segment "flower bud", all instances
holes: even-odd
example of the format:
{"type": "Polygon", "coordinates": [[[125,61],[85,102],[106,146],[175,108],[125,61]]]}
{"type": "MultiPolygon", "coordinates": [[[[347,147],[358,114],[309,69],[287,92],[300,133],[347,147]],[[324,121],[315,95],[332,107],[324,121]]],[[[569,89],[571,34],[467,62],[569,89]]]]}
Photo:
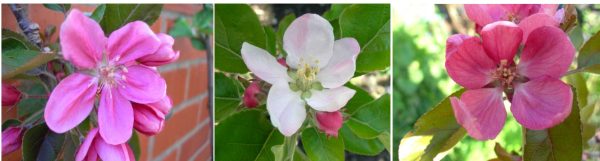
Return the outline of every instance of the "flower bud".
{"type": "Polygon", "coordinates": [[[286,59],[282,57],[283,58],[278,58],[277,61],[278,63],[285,67],[289,67],[288,66],[286,62],[286,59]]]}
{"type": "Polygon", "coordinates": [[[3,83],[2,86],[2,106],[12,106],[19,102],[21,98],[21,93],[17,88],[12,85],[3,83]]]}
{"type": "Polygon", "coordinates": [[[87,161],[110,160],[135,161],[135,157],[131,148],[127,143],[118,144],[116,145],[108,144],[104,139],[99,133],[99,128],[92,128],[88,133],[85,139],[78,149],[75,158],[76,161],[81,161],[85,160],[87,161]]]}
{"type": "Polygon", "coordinates": [[[133,103],[132,108],[133,106],[134,112],[134,128],[140,132],[147,135],[154,135],[158,133],[162,130],[166,116],[172,106],[171,101],[169,97],[165,97],[165,98],[158,102],[149,104],[141,104],[133,103]]]}
{"type": "Polygon", "coordinates": [[[259,105],[259,101],[256,97],[256,94],[260,93],[260,88],[258,82],[259,81],[254,81],[245,89],[243,98],[243,102],[246,107],[250,108],[254,108],[258,106],[259,105]]]}
{"type": "Polygon", "coordinates": [[[338,135],[338,131],[341,127],[343,122],[343,117],[341,112],[337,111],[333,112],[316,112],[316,119],[318,123],[318,128],[322,131],[323,131],[328,135],[337,137],[338,135]]]}
{"type": "Polygon", "coordinates": [[[139,58],[138,61],[142,64],[150,66],[159,66],[171,63],[177,60],[179,56],[179,51],[174,51],[173,49],[174,39],[170,36],[166,34],[160,33],[156,35],[160,39],[161,43],[159,48],[155,53],[139,58]]]}
{"type": "Polygon", "coordinates": [[[22,141],[24,132],[22,128],[18,127],[8,127],[7,129],[2,132],[2,155],[5,155],[13,152],[21,148],[22,141]]]}

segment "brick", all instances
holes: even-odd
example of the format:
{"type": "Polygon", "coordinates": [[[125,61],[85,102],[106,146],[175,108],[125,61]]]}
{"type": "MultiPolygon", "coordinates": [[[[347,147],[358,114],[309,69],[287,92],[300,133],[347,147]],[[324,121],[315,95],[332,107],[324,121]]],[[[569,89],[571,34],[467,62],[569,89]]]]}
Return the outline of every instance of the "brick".
{"type": "Polygon", "coordinates": [[[196,159],[197,160],[210,160],[208,159],[212,157],[212,146],[210,143],[196,159]]]}
{"type": "Polygon", "coordinates": [[[2,107],[2,122],[3,122],[9,119],[16,119],[18,117],[17,114],[17,109],[16,105],[12,107],[2,107]]]}
{"type": "Polygon", "coordinates": [[[181,148],[181,159],[186,160],[188,160],[197,150],[201,148],[201,146],[210,141],[209,136],[212,132],[210,127],[213,125],[209,124],[205,124],[203,128],[195,133],[193,137],[190,138],[190,140],[186,141],[181,148]]]}
{"type": "Polygon", "coordinates": [[[211,115],[209,109],[208,105],[208,101],[209,99],[207,94],[207,97],[204,98],[199,106],[200,109],[198,115],[197,122],[200,123],[204,121],[206,119],[210,119],[210,116],[208,115],[211,115]]]}
{"type": "Polygon", "coordinates": [[[194,120],[199,109],[197,108],[198,104],[193,104],[188,107],[176,113],[166,121],[162,132],[155,136],[155,143],[153,153],[154,156],[160,155],[163,151],[167,149],[175,143],[196,126],[197,125],[189,120],[194,120]]]}
{"type": "Polygon", "coordinates": [[[168,11],[175,12],[189,16],[192,16],[197,12],[201,11],[203,7],[202,4],[188,4],[184,5],[176,4],[165,4],[163,7],[163,11],[168,11]]]}
{"type": "Polygon", "coordinates": [[[189,93],[188,96],[190,97],[194,97],[198,95],[200,95],[206,92],[207,91],[208,83],[208,73],[209,75],[207,68],[208,67],[207,63],[199,63],[201,64],[192,65],[191,68],[192,69],[191,73],[189,93]]]}
{"type": "Polygon", "coordinates": [[[168,71],[170,72],[161,73],[167,84],[167,95],[172,98],[173,104],[175,106],[181,103],[184,99],[185,83],[185,77],[187,73],[186,69],[176,69],[178,70],[168,71]]]}
{"type": "Polygon", "coordinates": [[[141,133],[138,133],[140,144],[140,158],[138,158],[142,161],[148,160],[147,156],[149,143],[148,140],[149,136],[147,136],[141,133]]]}
{"type": "Polygon", "coordinates": [[[177,161],[177,153],[179,152],[175,151],[172,151],[174,152],[171,152],[168,156],[163,159],[165,161],[177,161]]]}
{"type": "Polygon", "coordinates": [[[191,42],[190,38],[184,37],[178,37],[180,38],[175,38],[174,50],[179,51],[180,51],[180,56],[178,60],[178,61],[195,59],[198,58],[205,58],[206,54],[206,52],[204,51],[198,50],[194,48],[191,42]]]}

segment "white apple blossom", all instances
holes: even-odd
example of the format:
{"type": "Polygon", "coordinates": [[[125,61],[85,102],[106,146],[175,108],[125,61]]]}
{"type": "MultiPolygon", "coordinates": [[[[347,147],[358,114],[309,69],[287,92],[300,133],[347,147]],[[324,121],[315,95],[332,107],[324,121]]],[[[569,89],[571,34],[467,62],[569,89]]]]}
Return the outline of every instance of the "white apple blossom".
{"type": "Polygon", "coordinates": [[[360,46],[354,38],[344,38],[334,41],[333,29],[330,23],[319,15],[313,14],[305,14],[292,22],[285,32],[283,39],[284,49],[287,53],[286,62],[289,68],[278,63],[275,57],[264,50],[248,43],[243,43],[241,54],[246,65],[256,76],[272,85],[268,93],[267,102],[267,108],[272,123],[284,136],[290,136],[297,132],[302,125],[306,117],[305,103],[317,111],[335,112],[343,107],[354,95],[356,91],[343,85],[351,79],[356,69],[356,59],[360,51],[360,46]]]}

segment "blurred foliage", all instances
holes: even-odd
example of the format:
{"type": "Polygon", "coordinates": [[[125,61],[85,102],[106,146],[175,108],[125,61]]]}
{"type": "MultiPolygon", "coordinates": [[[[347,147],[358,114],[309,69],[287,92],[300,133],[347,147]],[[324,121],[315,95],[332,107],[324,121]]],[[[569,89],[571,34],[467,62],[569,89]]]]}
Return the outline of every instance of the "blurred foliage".
{"type": "MultiPolygon", "coordinates": [[[[473,24],[469,22],[452,24],[451,19],[467,20],[461,5],[420,5],[410,4],[394,6],[393,35],[394,48],[393,67],[393,110],[394,148],[398,148],[401,138],[414,128],[414,124],[418,118],[450,94],[460,88],[449,78],[445,70],[445,46],[447,37],[458,32],[473,35],[473,24]],[[466,28],[455,28],[458,26],[466,28]]],[[[522,128],[509,113],[505,126],[496,139],[488,141],[478,141],[468,136],[464,138],[443,158],[435,158],[443,160],[489,160],[497,157],[494,146],[499,142],[500,148],[511,154],[522,155],[522,128]]],[[[578,49],[583,41],[587,40],[600,29],[600,5],[576,5],[579,16],[580,31],[576,29],[569,34],[578,49]],[[577,38],[582,38],[580,43],[577,38]]],[[[581,73],[589,91],[587,102],[580,107],[592,106],[593,111],[588,121],[591,126],[597,128],[600,124],[600,111],[598,103],[600,96],[600,76],[588,73],[581,73]]],[[[591,144],[587,150],[597,153],[600,149],[597,144],[591,144]]],[[[505,107],[510,108],[509,103],[505,101],[505,107]]],[[[393,152],[395,158],[397,158],[397,152],[393,152]]]]}

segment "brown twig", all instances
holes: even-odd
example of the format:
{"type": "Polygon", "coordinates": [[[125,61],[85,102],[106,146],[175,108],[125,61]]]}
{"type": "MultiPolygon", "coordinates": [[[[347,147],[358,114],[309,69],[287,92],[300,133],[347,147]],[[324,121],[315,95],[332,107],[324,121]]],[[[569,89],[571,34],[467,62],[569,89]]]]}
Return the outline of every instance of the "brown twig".
{"type": "Polygon", "coordinates": [[[40,36],[39,25],[29,20],[28,13],[28,8],[27,4],[9,4],[10,8],[15,17],[16,17],[18,25],[25,35],[30,42],[36,45],[41,49],[43,49],[42,45],[42,41],[40,36]]]}

